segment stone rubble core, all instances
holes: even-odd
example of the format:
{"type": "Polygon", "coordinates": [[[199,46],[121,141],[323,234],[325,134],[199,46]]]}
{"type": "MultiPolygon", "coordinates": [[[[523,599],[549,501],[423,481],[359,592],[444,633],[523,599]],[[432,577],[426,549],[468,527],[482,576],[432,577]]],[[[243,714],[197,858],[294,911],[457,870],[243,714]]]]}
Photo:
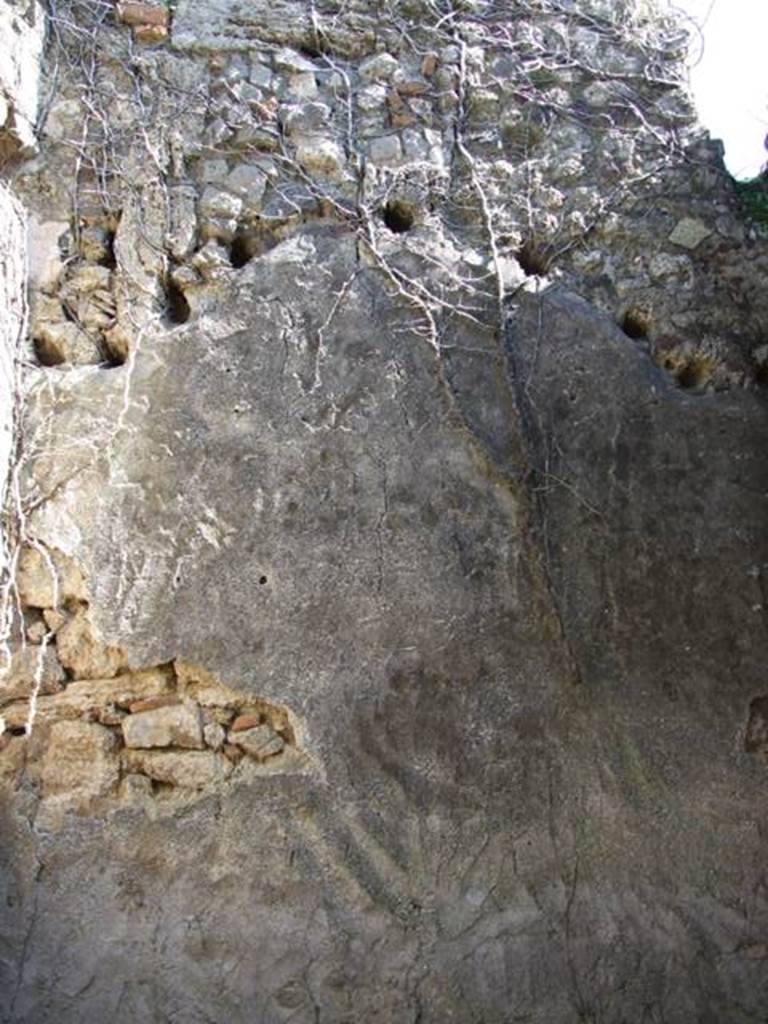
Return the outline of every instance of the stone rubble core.
{"type": "MultiPolygon", "coordinates": [[[[639,347],[681,387],[699,393],[753,385],[764,375],[765,254],[743,228],[737,195],[725,186],[719,147],[701,136],[685,87],[680,63],[686,41],[677,22],[642,4],[588,2],[579,19],[554,4],[501,12],[490,3],[467,15],[467,32],[418,17],[403,40],[398,27],[371,17],[365,2],[307,23],[305,4],[292,0],[275,11],[262,1],[243,14],[234,0],[223,0],[201,17],[198,2],[180,0],[171,14],[164,5],[123,2],[101,17],[85,48],[105,83],[91,98],[83,140],[72,143],[80,121],[76,64],[68,70],[42,124],[46,161],[21,173],[20,187],[56,192],[48,180],[73,172],[81,179],[76,218],[62,205],[59,219],[33,223],[33,338],[35,356],[44,367],[121,366],[148,332],[188,321],[215,305],[222,281],[284,240],[330,225],[357,234],[362,259],[400,274],[395,251],[429,255],[456,278],[474,279],[474,289],[515,291],[529,275],[573,286],[621,324],[639,347]],[[128,33],[153,45],[135,52],[128,33]],[[749,262],[737,258],[745,241],[753,250],[749,262]]],[[[64,9],[53,22],[55,59],[66,68],[68,34],[81,14],[64,9]]]]}
{"type": "Polygon", "coordinates": [[[19,560],[17,583],[19,598],[26,613],[25,642],[17,647],[0,688],[0,783],[11,790],[30,787],[40,801],[34,816],[38,828],[60,828],[68,814],[99,816],[116,809],[137,806],[151,814],[164,813],[216,791],[221,786],[284,772],[299,773],[311,770],[310,760],[297,745],[298,726],[295,717],[286,709],[223,685],[205,670],[179,661],[132,672],[121,648],[99,644],[90,625],[84,579],[74,563],[60,552],[49,553],[50,562],[37,549],[25,548],[19,560]],[[57,568],[55,585],[49,566],[57,568]],[[30,717],[33,691],[35,714],[30,717]]]}

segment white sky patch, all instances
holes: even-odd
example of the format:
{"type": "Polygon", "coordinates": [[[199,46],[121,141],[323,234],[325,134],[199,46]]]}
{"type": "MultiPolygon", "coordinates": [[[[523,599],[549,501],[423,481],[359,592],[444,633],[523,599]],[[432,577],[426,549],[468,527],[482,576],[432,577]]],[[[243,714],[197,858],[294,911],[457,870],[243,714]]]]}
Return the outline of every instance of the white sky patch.
{"type": "Polygon", "coordinates": [[[701,39],[695,31],[691,43],[691,84],[700,120],[714,138],[722,139],[725,145],[725,163],[735,178],[750,178],[756,176],[768,159],[763,140],[768,132],[768,0],[670,0],[671,6],[689,15],[701,28],[701,39]]]}

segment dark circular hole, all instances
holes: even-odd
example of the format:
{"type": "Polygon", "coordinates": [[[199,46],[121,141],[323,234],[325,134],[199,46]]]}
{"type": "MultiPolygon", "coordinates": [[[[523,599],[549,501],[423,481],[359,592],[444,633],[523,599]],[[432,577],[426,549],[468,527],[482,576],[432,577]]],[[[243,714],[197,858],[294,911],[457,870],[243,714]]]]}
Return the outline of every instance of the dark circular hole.
{"type": "Polygon", "coordinates": [[[647,338],[650,327],[650,316],[645,310],[636,308],[630,308],[625,313],[621,322],[621,328],[627,336],[635,340],[647,338]]]}
{"type": "Polygon", "coordinates": [[[243,235],[236,235],[231,244],[229,252],[230,263],[233,268],[238,269],[244,266],[253,258],[254,252],[253,247],[249,240],[243,235]]]}
{"type": "Polygon", "coordinates": [[[404,233],[411,230],[415,222],[415,213],[412,207],[407,203],[401,200],[390,200],[384,208],[383,216],[384,222],[388,229],[394,233],[404,233]]]}
{"type": "Polygon", "coordinates": [[[33,340],[33,344],[36,356],[40,365],[50,367],[63,364],[65,361],[64,357],[60,350],[46,339],[37,337],[33,340]]]}
{"type": "Polygon", "coordinates": [[[101,265],[113,270],[117,269],[117,262],[114,248],[115,240],[115,232],[110,230],[107,234],[105,246],[106,249],[104,257],[99,261],[101,265]]]}
{"type": "Polygon", "coordinates": [[[174,324],[180,324],[185,323],[189,320],[191,313],[191,309],[188,301],[182,290],[170,279],[166,286],[166,312],[168,320],[174,324]]]}
{"type": "Polygon", "coordinates": [[[547,274],[552,264],[552,258],[543,247],[527,242],[519,250],[516,257],[521,268],[527,276],[543,276],[547,274]]]}
{"type": "Polygon", "coordinates": [[[267,584],[268,580],[267,576],[266,575],[262,575],[259,579],[259,585],[263,585],[267,584]]]}

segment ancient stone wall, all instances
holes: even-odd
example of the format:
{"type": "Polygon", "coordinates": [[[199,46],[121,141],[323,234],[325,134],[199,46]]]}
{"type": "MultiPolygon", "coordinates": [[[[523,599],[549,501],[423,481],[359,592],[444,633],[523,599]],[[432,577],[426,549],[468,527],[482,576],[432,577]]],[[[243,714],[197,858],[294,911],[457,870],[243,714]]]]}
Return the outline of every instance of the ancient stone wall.
{"type": "MultiPolygon", "coordinates": [[[[418,0],[178,0],[177,4],[59,0],[50,3],[35,152],[22,132],[6,173],[29,218],[29,308],[12,457],[18,484],[8,516],[8,663],[0,694],[4,888],[0,902],[0,1007],[5,1021],[494,1022],[761,1021],[768,996],[768,902],[765,878],[765,493],[768,247],[761,229],[745,218],[716,144],[697,123],[684,82],[685,33],[670,12],[639,0],[469,0],[458,4],[418,0]]],[[[18,277],[5,276],[10,302],[25,316],[18,277]]]]}

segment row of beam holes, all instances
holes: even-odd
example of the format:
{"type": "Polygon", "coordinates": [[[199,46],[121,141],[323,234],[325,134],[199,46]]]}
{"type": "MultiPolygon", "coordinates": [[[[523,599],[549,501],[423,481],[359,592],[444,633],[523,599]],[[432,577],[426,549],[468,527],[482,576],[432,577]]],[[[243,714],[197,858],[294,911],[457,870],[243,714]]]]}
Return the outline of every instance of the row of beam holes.
{"type": "MultiPolygon", "coordinates": [[[[677,362],[662,359],[659,365],[674,377],[675,382],[680,388],[688,390],[702,390],[706,385],[711,375],[711,366],[707,358],[693,358],[682,368],[677,362]]],[[[640,341],[648,340],[652,325],[650,314],[642,308],[633,307],[626,310],[620,324],[621,328],[626,335],[633,340],[640,341]]]]}
{"type": "MultiPolygon", "coordinates": [[[[240,269],[245,266],[256,256],[266,251],[276,243],[275,239],[262,237],[252,232],[238,232],[229,247],[229,263],[235,269],[240,269]]],[[[384,222],[390,231],[399,234],[411,230],[415,223],[415,210],[411,205],[400,200],[393,200],[386,204],[383,211],[384,222]]],[[[184,324],[190,319],[191,309],[183,291],[169,278],[166,282],[166,318],[170,324],[184,324]]]]}

